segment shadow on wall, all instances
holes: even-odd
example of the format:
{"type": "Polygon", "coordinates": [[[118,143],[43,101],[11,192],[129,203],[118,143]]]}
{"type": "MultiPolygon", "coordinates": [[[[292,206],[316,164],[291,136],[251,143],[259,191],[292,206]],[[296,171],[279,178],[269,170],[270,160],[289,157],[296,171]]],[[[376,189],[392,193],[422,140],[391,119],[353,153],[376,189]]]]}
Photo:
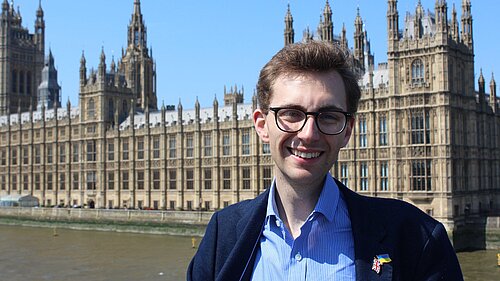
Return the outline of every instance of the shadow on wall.
{"type": "Polygon", "coordinates": [[[496,249],[500,248],[500,215],[494,216],[487,216],[467,217],[455,222],[455,228],[453,232],[453,243],[456,251],[466,251],[482,249],[496,249]]]}

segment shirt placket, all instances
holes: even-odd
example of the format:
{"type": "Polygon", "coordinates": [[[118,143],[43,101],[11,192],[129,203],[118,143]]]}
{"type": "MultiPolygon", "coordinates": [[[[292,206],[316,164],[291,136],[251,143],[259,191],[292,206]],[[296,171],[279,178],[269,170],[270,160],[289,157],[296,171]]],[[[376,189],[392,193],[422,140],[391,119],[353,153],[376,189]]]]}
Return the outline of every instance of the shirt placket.
{"type": "Polygon", "coordinates": [[[310,222],[306,220],[306,222],[301,229],[301,234],[293,241],[289,261],[288,281],[302,281],[306,280],[307,276],[307,267],[308,263],[307,254],[307,244],[308,238],[310,231],[310,222]]]}

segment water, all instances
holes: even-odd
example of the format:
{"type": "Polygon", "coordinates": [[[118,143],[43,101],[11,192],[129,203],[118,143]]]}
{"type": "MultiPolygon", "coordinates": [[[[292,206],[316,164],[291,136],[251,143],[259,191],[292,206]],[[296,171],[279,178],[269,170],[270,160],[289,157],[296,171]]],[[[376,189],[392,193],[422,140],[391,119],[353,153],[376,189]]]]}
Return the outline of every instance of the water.
{"type": "Polygon", "coordinates": [[[100,280],[185,280],[185,271],[188,263],[196,251],[192,247],[191,237],[177,237],[162,235],[149,235],[109,232],[87,231],[80,231],[61,229],[56,230],[57,236],[54,236],[54,230],[50,228],[37,228],[0,225],[0,280],[57,280],[66,281],[91,280],[95,281],[100,280]]]}
{"type": "MultiPolygon", "coordinates": [[[[0,280],[22,281],[27,280],[59,280],[63,281],[94,280],[159,280],[168,281],[185,280],[185,274],[186,268],[196,249],[192,249],[192,242],[190,237],[179,237],[163,235],[154,235],[88,231],[79,231],[63,229],[40,228],[0,225],[0,280]]],[[[479,281],[500,280],[500,269],[497,265],[496,251],[486,251],[466,252],[458,254],[466,281],[479,281]]]]}

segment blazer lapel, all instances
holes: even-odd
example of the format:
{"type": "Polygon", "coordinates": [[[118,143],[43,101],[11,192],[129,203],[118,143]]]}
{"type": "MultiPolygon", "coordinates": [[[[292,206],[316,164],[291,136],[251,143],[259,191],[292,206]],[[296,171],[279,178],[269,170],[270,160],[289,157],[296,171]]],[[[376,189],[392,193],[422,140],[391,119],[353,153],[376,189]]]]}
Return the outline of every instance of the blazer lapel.
{"type": "Polygon", "coordinates": [[[253,264],[255,260],[255,256],[259,243],[266,212],[267,200],[269,191],[267,191],[256,198],[255,205],[252,205],[246,208],[247,213],[244,214],[236,225],[236,231],[239,235],[235,244],[226,262],[219,273],[217,280],[221,281],[226,280],[249,280],[253,269],[253,264]]]}
{"type": "Polygon", "coordinates": [[[350,217],[355,250],[356,281],[369,281],[392,280],[392,263],[385,263],[380,265],[379,274],[373,268],[375,262],[374,258],[378,255],[389,253],[390,247],[386,247],[383,242],[386,235],[386,229],[383,221],[378,218],[376,210],[370,202],[366,202],[368,198],[360,195],[350,190],[341,183],[336,181],[347,205],[350,217]]]}

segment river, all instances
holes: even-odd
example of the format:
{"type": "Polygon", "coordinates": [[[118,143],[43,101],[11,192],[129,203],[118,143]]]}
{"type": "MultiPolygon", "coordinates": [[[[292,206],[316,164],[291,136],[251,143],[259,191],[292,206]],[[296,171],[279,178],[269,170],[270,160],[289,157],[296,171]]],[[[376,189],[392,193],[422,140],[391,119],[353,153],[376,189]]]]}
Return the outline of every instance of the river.
{"type": "MultiPolygon", "coordinates": [[[[0,280],[12,281],[39,280],[63,281],[136,280],[157,280],[170,281],[185,280],[185,270],[196,249],[192,249],[192,238],[186,237],[91,231],[79,231],[73,230],[0,225],[0,280]]],[[[458,254],[466,281],[479,281],[500,280],[500,268],[496,264],[496,251],[484,251],[466,252],[458,254]]],[[[196,244],[200,242],[198,237],[196,244]]]]}

